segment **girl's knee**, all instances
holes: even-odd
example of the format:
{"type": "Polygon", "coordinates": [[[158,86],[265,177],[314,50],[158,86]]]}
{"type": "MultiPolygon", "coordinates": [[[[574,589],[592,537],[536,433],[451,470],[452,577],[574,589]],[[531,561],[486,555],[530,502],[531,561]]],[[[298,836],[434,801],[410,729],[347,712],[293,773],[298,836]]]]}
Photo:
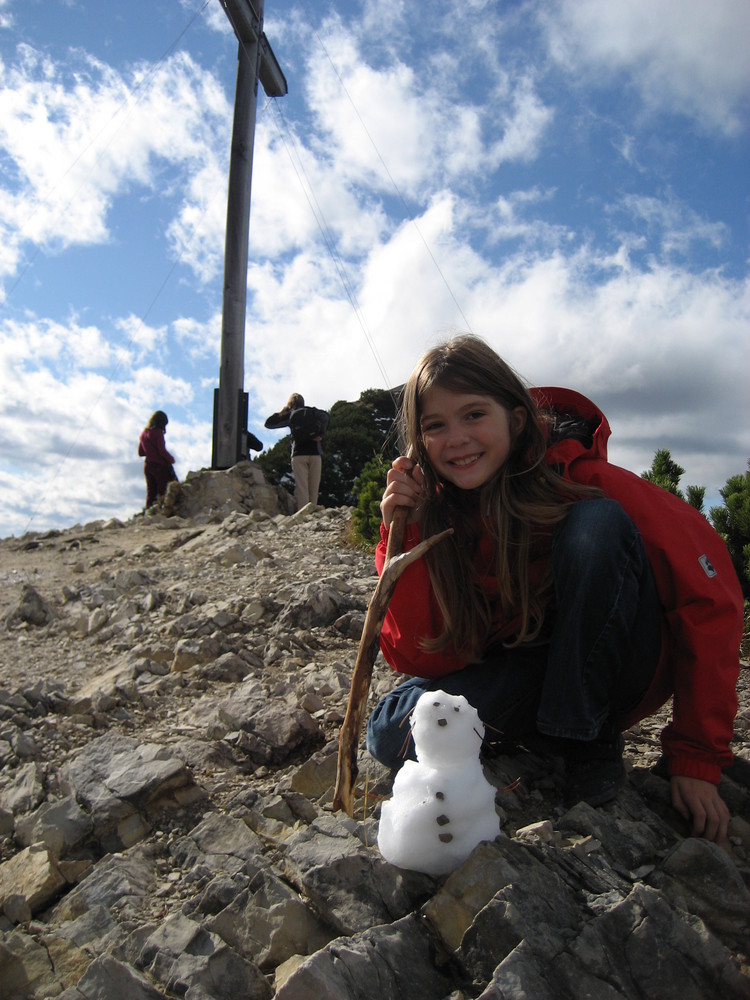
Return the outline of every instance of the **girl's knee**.
{"type": "Polygon", "coordinates": [[[415,704],[425,689],[426,681],[415,681],[406,682],[382,698],[375,707],[369,716],[366,729],[366,748],[374,758],[391,769],[396,770],[403,764],[405,759],[414,758],[413,747],[408,719],[415,704]]]}
{"type": "Polygon", "coordinates": [[[403,764],[405,757],[402,753],[402,745],[403,739],[399,734],[398,728],[392,724],[378,724],[378,721],[371,716],[368,721],[366,735],[366,749],[373,758],[392,770],[396,770],[403,764]]]}
{"type": "Polygon", "coordinates": [[[595,558],[603,551],[609,550],[622,544],[629,546],[637,533],[635,525],[617,501],[604,498],[582,500],[571,506],[564,520],[557,528],[553,544],[553,554],[555,558],[574,559],[588,561],[595,558]]]}

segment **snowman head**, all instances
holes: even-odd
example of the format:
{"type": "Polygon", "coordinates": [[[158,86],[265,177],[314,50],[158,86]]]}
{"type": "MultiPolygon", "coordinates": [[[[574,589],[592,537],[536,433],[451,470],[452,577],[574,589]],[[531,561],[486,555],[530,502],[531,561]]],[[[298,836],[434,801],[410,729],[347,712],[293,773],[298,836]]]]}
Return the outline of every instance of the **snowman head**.
{"type": "Polygon", "coordinates": [[[463,695],[451,695],[440,690],[433,692],[424,692],[415,707],[410,721],[418,762],[432,766],[450,766],[469,759],[476,759],[480,750],[485,730],[476,711],[463,695]]]}

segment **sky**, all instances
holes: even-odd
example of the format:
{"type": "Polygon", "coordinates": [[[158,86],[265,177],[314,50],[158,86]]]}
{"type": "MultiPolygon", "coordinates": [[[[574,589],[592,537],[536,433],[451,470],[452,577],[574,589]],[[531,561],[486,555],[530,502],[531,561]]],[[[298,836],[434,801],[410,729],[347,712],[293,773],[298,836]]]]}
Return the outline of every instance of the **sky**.
{"type": "MultiPolygon", "coordinates": [[[[706,486],[707,506],[717,504],[728,477],[745,472],[750,454],[750,284],[748,266],[750,127],[750,4],[745,0],[429,0],[266,0],[264,30],[289,86],[286,97],[269,98],[259,89],[253,163],[244,377],[250,429],[269,447],[284,433],[264,430],[264,419],[296,391],[319,407],[402,384],[425,348],[467,330],[484,338],[532,385],[570,386],[594,399],[612,424],[609,460],[640,474],[662,447],[686,470],[680,485],[706,486]]],[[[168,413],[167,441],[179,476],[212,466],[213,395],[219,384],[225,227],[238,43],[221,0],[0,0],[0,537],[136,515],[146,502],[138,435],[156,408],[168,413]]]]}

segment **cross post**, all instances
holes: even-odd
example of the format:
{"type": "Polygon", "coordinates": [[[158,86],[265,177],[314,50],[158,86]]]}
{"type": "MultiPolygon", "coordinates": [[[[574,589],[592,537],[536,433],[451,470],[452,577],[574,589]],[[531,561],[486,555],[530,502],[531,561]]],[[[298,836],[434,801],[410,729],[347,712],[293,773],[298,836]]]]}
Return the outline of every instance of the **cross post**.
{"type": "Polygon", "coordinates": [[[285,78],[263,31],[264,0],[255,0],[255,6],[248,0],[222,0],[222,4],[238,39],[238,59],[229,176],[225,248],[219,388],[214,393],[212,469],[227,469],[247,456],[247,394],[243,391],[250,201],[258,83],[259,79],[268,97],[284,96],[288,92],[285,78]]]}

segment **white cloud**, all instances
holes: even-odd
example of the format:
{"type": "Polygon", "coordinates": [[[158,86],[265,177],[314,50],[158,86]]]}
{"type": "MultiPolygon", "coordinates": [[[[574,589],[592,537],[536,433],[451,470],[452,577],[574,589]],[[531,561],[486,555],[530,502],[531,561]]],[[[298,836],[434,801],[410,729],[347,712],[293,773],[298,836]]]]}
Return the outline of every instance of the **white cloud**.
{"type": "Polygon", "coordinates": [[[497,68],[481,105],[473,105],[467,96],[454,89],[456,71],[451,56],[443,72],[424,74],[397,59],[382,68],[368,63],[367,37],[359,40],[333,19],[323,40],[324,57],[317,49],[308,61],[306,86],[311,109],[317,117],[321,134],[315,148],[317,153],[331,158],[348,183],[375,185],[390,194],[396,189],[405,196],[420,197],[428,184],[454,182],[461,184],[469,177],[482,176],[508,161],[529,161],[538,155],[540,144],[552,118],[552,110],[542,102],[527,71],[514,78],[497,68]]]}
{"type": "MultiPolygon", "coordinates": [[[[685,255],[697,244],[706,244],[719,250],[729,238],[728,227],[723,223],[709,221],[689,206],[681,203],[673,198],[660,199],[653,196],[635,195],[623,196],[619,207],[626,211],[630,224],[638,226],[642,221],[652,233],[657,233],[663,254],[669,256],[675,253],[685,255]]],[[[611,210],[615,212],[618,206],[613,206],[611,210]]]]}
{"type": "Polygon", "coordinates": [[[279,107],[272,109],[273,122],[265,118],[258,124],[253,179],[253,191],[265,193],[253,199],[250,218],[250,242],[255,255],[272,258],[315,244],[332,244],[340,253],[357,255],[366,251],[385,229],[388,220],[377,198],[364,196],[353,184],[338,159],[316,154],[290,125],[279,107]]]}
{"type": "Polygon", "coordinates": [[[148,415],[156,409],[168,409],[170,405],[183,406],[194,399],[194,389],[185,379],[168,375],[162,370],[151,365],[147,365],[133,371],[128,379],[118,380],[117,384],[123,399],[127,401],[128,411],[139,415],[136,419],[145,423],[148,415]]]}
{"type": "Polygon", "coordinates": [[[750,35],[750,5],[744,0],[631,0],[626,3],[610,3],[599,0],[560,0],[552,6],[540,5],[540,14],[549,31],[552,54],[573,73],[590,71],[609,79],[624,72],[650,108],[692,116],[707,127],[732,136],[748,126],[747,104],[750,93],[750,61],[746,52],[750,35]]]}
{"type": "MultiPolygon", "coordinates": [[[[47,318],[41,319],[31,318],[24,321],[6,320],[0,332],[0,364],[26,367],[50,363],[60,364],[64,369],[95,368],[113,362],[113,352],[98,328],[90,325],[82,326],[73,319],[67,324],[47,318]]],[[[4,391],[11,394],[18,391],[17,381],[7,371],[8,377],[4,391]]]]}
{"type": "Polygon", "coordinates": [[[496,167],[501,163],[509,161],[530,161],[538,155],[542,139],[553,116],[552,110],[545,106],[534,90],[530,80],[521,80],[513,93],[511,110],[501,117],[504,127],[504,132],[498,141],[492,144],[487,159],[490,166],[496,167]]]}
{"type": "Polygon", "coordinates": [[[516,240],[532,247],[545,247],[549,250],[562,247],[571,242],[575,236],[567,227],[550,223],[540,216],[540,207],[554,199],[555,190],[536,187],[530,189],[512,191],[505,195],[498,196],[494,204],[486,206],[464,206],[467,222],[472,226],[486,231],[487,245],[491,246],[510,240],[516,240]]]}
{"type": "Polygon", "coordinates": [[[125,335],[128,343],[136,347],[141,357],[148,352],[153,353],[157,352],[165,345],[167,336],[167,326],[156,327],[150,326],[134,315],[115,321],[115,326],[125,335]]]}
{"type": "Polygon", "coordinates": [[[378,71],[366,63],[350,35],[340,31],[325,38],[326,53],[330,59],[321,59],[318,53],[309,61],[306,87],[311,108],[317,118],[321,134],[318,149],[335,161],[340,172],[352,181],[365,181],[391,189],[393,182],[406,193],[418,191],[425,173],[432,174],[436,140],[431,124],[433,110],[427,101],[419,99],[413,71],[399,62],[378,71]],[[393,153],[385,164],[379,160],[378,151],[393,153]]]}
{"type": "Polygon", "coordinates": [[[0,30],[6,29],[12,29],[14,22],[13,14],[9,9],[11,0],[0,0],[0,30]]]}
{"type": "Polygon", "coordinates": [[[166,232],[176,259],[191,269],[201,283],[206,284],[220,273],[223,263],[227,197],[226,192],[227,182],[225,165],[211,160],[198,168],[187,181],[187,188],[177,214],[168,226],[166,232]]]}
{"type": "Polygon", "coordinates": [[[172,325],[178,344],[195,361],[205,358],[215,359],[218,371],[220,351],[220,336],[222,324],[221,312],[217,312],[206,320],[202,321],[192,317],[181,317],[175,320],[172,325]]]}
{"type": "MultiPolygon", "coordinates": [[[[16,64],[10,68],[0,65],[0,147],[14,167],[15,178],[8,177],[0,194],[0,231],[4,233],[6,267],[16,267],[19,246],[24,242],[58,249],[74,244],[98,244],[110,239],[109,216],[113,198],[136,186],[154,189],[158,183],[164,195],[165,178],[157,164],[191,165],[194,200],[199,204],[202,190],[225,174],[229,148],[229,104],[215,78],[197,67],[188,55],[181,52],[154,68],[135,68],[127,79],[92,57],[79,53],[68,67],[59,66],[27,45],[20,45],[16,64]],[[215,167],[213,151],[217,127],[228,135],[220,167],[215,167]],[[212,169],[208,182],[202,183],[203,173],[212,169]]],[[[194,238],[202,241],[207,233],[193,221],[194,238]]]]}

